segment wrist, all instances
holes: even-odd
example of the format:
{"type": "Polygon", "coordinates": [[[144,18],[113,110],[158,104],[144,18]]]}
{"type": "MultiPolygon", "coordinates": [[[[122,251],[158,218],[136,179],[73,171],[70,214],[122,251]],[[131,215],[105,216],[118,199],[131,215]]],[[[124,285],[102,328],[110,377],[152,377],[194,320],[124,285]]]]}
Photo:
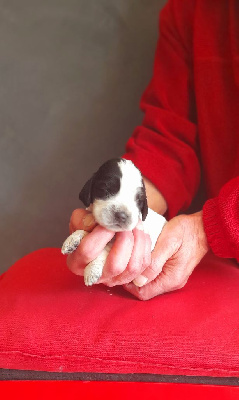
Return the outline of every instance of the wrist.
{"type": "Polygon", "coordinates": [[[194,217],[195,225],[197,228],[197,239],[200,246],[205,250],[205,254],[209,251],[210,247],[208,242],[206,233],[204,228],[203,217],[203,213],[204,212],[200,211],[191,215],[194,217]]]}
{"type": "Polygon", "coordinates": [[[152,182],[145,177],[143,177],[145,186],[148,204],[149,208],[151,208],[151,209],[159,214],[164,215],[167,211],[168,208],[166,200],[162,194],[156,187],[152,182]]]}

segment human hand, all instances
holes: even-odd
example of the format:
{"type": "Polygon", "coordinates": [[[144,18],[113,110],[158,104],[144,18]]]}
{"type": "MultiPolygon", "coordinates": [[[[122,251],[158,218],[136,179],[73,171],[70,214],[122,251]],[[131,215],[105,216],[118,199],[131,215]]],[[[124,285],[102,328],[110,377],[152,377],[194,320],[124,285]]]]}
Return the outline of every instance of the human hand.
{"type": "Polygon", "coordinates": [[[97,283],[103,283],[108,286],[111,287],[118,285],[122,285],[131,282],[145,270],[150,265],[151,259],[151,240],[149,234],[145,233],[143,229],[143,224],[141,220],[139,220],[138,224],[132,232],[131,231],[119,232],[115,234],[115,240],[105,263],[102,276],[97,283]]]}
{"type": "Polygon", "coordinates": [[[70,220],[69,224],[69,228],[70,234],[71,234],[77,230],[84,230],[88,232],[91,232],[97,225],[97,224],[91,212],[86,210],[87,209],[75,209],[72,214],[70,220]]]}
{"type": "Polygon", "coordinates": [[[84,270],[86,266],[100,254],[106,245],[114,236],[114,232],[111,232],[100,226],[96,222],[91,212],[84,209],[77,209],[73,211],[70,219],[69,228],[71,234],[77,230],[83,230],[88,232],[89,234],[82,239],[79,245],[76,250],[72,253],[68,255],[67,260],[67,264],[70,270],[77,275],[84,275],[84,270]]]}
{"type": "Polygon", "coordinates": [[[202,211],[191,215],[181,215],[174,218],[165,225],[157,242],[155,248],[152,253],[151,262],[150,266],[144,271],[142,275],[134,280],[135,283],[130,283],[124,286],[125,289],[141,300],[147,300],[161,294],[179,289],[184,287],[190,275],[209,249],[207,240],[203,225],[202,216],[202,211]]]}
{"type": "Polygon", "coordinates": [[[148,234],[144,233],[141,220],[133,231],[113,233],[96,224],[92,214],[83,209],[77,209],[72,214],[70,222],[70,234],[76,230],[82,229],[92,233],[82,239],[80,244],[74,253],[70,254],[67,259],[67,263],[70,270],[77,275],[83,275],[85,266],[97,257],[102,251],[108,242],[115,236],[115,240],[106,261],[101,279],[96,283],[103,283],[109,286],[121,285],[130,282],[145,270],[151,262],[151,242],[148,234]]]}

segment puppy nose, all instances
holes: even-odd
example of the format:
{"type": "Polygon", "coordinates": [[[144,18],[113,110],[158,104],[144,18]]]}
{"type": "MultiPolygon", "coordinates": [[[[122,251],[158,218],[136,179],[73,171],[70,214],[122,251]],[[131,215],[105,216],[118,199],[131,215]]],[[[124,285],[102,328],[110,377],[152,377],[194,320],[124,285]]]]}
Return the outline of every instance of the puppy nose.
{"type": "Polygon", "coordinates": [[[126,213],[125,212],[121,212],[122,211],[118,212],[115,212],[115,218],[117,222],[126,222],[126,221],[128,217],[126,213]]]}

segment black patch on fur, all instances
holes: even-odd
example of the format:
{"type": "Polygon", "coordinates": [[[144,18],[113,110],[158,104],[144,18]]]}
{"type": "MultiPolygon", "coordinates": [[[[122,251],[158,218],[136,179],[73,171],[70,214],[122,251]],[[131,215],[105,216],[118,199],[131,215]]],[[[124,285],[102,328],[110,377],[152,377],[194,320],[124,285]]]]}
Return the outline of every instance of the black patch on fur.
{"type": "Polygon", "coordinates": [[[120,188],[120,180],[122,177],[122,173],[120,169],[118,163],[123,159],[119,158],[109,160],[104,163],[92,177],[89,181],[87,181],[80,193],[79,196],[80,199],[84,204],[87,208],[96,199],[100,199],[104,200],[110,197],[115,195],[119,192],[120,188]]]}
{"type": "Polygon", "coordinates": [[[142,187],[138,189],[135,200],[136,200],[137,207],[138,207],[142,215],[142,221],[145,221],[146,218],[148,213],[148,205],[147,200],[146,191],[143,179],[142,180],[142,187]]]}
{"type": "Polygon", "coordinates": [[[94,174],[91,179],[88,180],[83,187],[79,195],[79,198],[83,203],[88,208],[92,201],[91,200],[91,195],[92,187],[94,179],[94,174]]]}

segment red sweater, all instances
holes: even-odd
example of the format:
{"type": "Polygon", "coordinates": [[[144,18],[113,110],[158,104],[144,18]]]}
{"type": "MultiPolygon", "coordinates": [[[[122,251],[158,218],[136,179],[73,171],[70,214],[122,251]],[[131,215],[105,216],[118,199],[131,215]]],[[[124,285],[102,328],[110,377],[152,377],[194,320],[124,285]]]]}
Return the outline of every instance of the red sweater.
{"type": "Polygon", "coordinates": [[[131,159],[147,178],[153,182],[167,200],[169,217],[173,217],[179,212],[188,209],[198,189],[201,176],[205,182],[207,200],[203,207],[204,225],[210,247],[217,256],[235,258],[239,261],[239,0],[170,0],[160,13],[160,35],[156,52],[153,77],[141,100],[141,107],[145,114],[142,125],[136,128],[126,147],[125,158],[131,159]]]}

